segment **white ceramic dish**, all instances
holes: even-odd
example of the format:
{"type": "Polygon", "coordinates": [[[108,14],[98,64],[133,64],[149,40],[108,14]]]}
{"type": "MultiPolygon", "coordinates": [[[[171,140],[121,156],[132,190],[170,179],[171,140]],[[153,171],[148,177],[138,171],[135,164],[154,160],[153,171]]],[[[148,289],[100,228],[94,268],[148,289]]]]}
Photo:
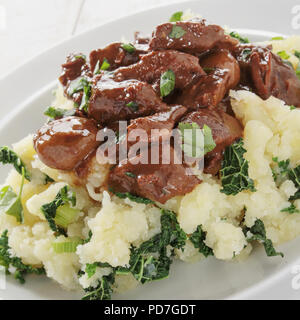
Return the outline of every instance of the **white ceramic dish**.
{"type": "MultiPolygon", "coordinates": [[[[235,30],[248,37],[253,41],[261,41],[284,32],[289,28],[279,28],[277,23],[286,10],[285,3],[277,4],[272,17],[262,19],[261,13],[271,9],[275,2],[269,0],[259,1],[236,1],[232,0],[224,1],[203,0],[187,2],[142,12],[101,26],[71,39],[47,51],[20,67],[4,78],[0,79],[1,104],[0,133],[0,145],[8,145],[19,140],[27,134],[35,131],[44,122],[43,111],[52,101],[51,91],[55,86],[60,70],[60,66],[69,52],[82,52],[87,53],[93,49],[118,40],[123,36],[130,40],[134,31],[139,30],[146,33],[150,33],[154,26],[166,20],[173,12],[190,8],[194,12],[198,12],[216,24],[229,25],[235,30]],[[276,32],[254,30],[254,29],[275,30],[276,32]],[[236,29],[237,25],[245,29],[236,29]],[[259,14],[256,10],[260,6],[259,14]]],[[[300,262],[299,249],[300,239],[284,244],[279,249],[285,253],[284,259],[278,258],[267,258],[261,248],[257,249],[249,259],[242,263],[223,262],[210,258],[196,264],[176,263],[172,266],[170,278],[164,281],[149,284],[122,295],[114,296],[118,299],[296,299],[300,298],[300,292],[292,288],[293,276],[292,271],[300,262]]],[[[7,279],[7,290],[0,290],[0,298],[5,299],[79,299],[83,294],[66,292],[53,282],[43,277],[29,277],[26,285],[21,286],[12,279],[7,279]]],[[[0,181],[3,181],[9,168],[1,166],[0,171],[0,181]]],[[[293,282],[298,282],[296,277],[293,282]]]]}

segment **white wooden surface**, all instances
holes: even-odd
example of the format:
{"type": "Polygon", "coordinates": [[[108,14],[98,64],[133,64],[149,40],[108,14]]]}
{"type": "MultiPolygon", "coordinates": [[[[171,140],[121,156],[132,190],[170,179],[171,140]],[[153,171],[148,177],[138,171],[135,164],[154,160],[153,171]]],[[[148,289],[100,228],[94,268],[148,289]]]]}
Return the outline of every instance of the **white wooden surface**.
{"type": "Polygon", "coordinates": [[[2,76],[41,52],[54,45],[76,34],[95,26],[117,18],[126,15],[157,6],[180,2],[183,0],[0,0],[0,75],[2,76]]]}

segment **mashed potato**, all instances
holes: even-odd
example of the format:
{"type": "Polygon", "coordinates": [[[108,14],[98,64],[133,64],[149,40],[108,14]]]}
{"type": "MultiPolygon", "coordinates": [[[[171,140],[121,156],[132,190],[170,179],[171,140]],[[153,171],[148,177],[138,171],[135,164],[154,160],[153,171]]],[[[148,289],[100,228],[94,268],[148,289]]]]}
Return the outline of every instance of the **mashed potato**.
{"type": "MultiPolygon", "coordinates": [[[[160,208],[151,204],[147,205],[112,197],[101,188],[108,172],[108,166],[101,166],[94,161],[88,178],[84,181],[78,181],[74,176],[46,167],[37,157],[32,144],[32,136],[29,136],[13,146],[15,151],[36,174],[31,182],[25,182],[22,198],[26,223],[19,225],[13,216],[0,215],[0,231],[8,230],[10,247],[13,254],[21,258],[24,263],[39,266],[43,265],[48,276],[67,289],[76,289],[80,286],[85,288],[96,285],[99,278],[109,275],[111,268],[97,268],[95,274],[89,278],[85,275],[78,279],[78,272],[85,269],[85,265],[97,262],[108,263],[113,267],[129,265],[131,246],[138,246],[161,231],[160,208]],[[89,242],[78,246],[76,253],[68,253],[58,254],[53,250],[52,243],[66,240],[64,236],[55,238],[40,209],[42,205],[53,201],[58,191],[65,185],[71,186],[76,193],[77,201],[76,207],[80,212],[77,219],[68,228],[68,236],[86,239],[92,230],[92,236],[89,242]],[[48,175],[57,182],[45,185],[41,182],[41,172],[48,175]],[[79,182],[87,187],[77,187],[79,182]]],[[[300,234],[300,214],[290,214],[280,211],[290,205],[289,199],[297,190],[292,181],[287,180],[279,186],[274,181],[271,168],[274,164],[272,158],[277,157],[281,160],[290,159],[292,167],[300,165],[300,109],[292,110],[281,101],[273,97],[265,101],[253,93],[245,91],[231,91],[230,95],[234,113],[244,126],[244,146],[247,151],[244,156],[249,162],[249,175],[254,181],[256,192],[244,191],[234,196],[228,196],[220,192],[222,187],[219,180],[209,175],[203,174],[200,178],[204,181],[190,193],[170,200],[161,207],[174,211],[182,229],[188,234],[193,233],[200,224],[207,234],[205,243],[213,252],[216,259],[230,260],[235,257],[244,259],[252,251],[252,246],[247,241],[240,225],[243,218],[247,227],[251,227],[257,219],[261,219],[265,224],[267,236],[276,244],[293,239],[300,234]]],[[[174,250],[178,259],[190,262],[205,258],[188,240],[184,251],[174,250]]],[[[274,51],[286,50],[292,55],[295,49],[300,50],[300,37],[293,37],[287,40],[273,41],[274,51]]],[[[137,286],[137,281],[131,276],[118,276],[115,283],[116,292],[137,286]]],[[[5,184],[11,186],[16,193],[20,190],[21,176],[13,170],[9,174],[5,184]]],[[[56,94],[56,102],[54,106],[64,108],[72,108],[72,103],[64,98],[60,88],[56,94]]],[[[296,208],[300,210],[300,199],[294,202],[296,208]]],[[[293,56],[293,63],[298,63],[297,58],[293,56]]]]}

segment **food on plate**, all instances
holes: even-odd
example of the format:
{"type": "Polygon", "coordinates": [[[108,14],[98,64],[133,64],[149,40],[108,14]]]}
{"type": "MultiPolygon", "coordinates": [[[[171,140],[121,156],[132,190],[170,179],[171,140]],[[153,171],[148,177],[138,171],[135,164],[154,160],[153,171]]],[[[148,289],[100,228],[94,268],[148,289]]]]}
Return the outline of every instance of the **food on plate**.
{"type": "Polygon", "coordinates": [[[150,37],[137,32],[132,43],[117,42],[91,52],[88,59],[83,53],[71,53],[63,64],[55,101],[44,113],[48,117],[43,126],[11,147],[0,147],[0,163],[13,166],[0,192],[0,264],[23,284],[27,274],[46,275],[68,290],[84,290],[84,300],[106,300],[138,285],[167,278],[174,259],[190,262],[210,258],[241,263],[252,251],[254,244],[259,243],[263,246],[267,256],[280,258],[284,256],[276,245],[300,236],[300,37],[281,38],[277,37],[263,43],[253,43],[235,32],[229,32],[198,17],[184,20],[183,12],[177,12],[169,21],[156,27],[150,37]]]}

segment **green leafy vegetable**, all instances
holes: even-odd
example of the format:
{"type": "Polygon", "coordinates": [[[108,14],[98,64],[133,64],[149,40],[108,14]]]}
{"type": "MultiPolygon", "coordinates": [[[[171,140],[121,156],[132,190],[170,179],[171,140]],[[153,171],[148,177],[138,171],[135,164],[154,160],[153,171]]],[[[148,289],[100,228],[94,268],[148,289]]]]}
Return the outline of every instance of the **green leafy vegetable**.
{"type": "Polygon", "coordinates": [[[176,80],[174,72],[172,70],[168,70],[161,75],[160,82],[160,89],[161,97],[165,97],[171,93],[174,90],[175,86],[175,82],[176,80]]]}
{"type": "Polygon", "coordinates": [[[183,141],[182,150],[189,156],[194,158],[203,156],[214,149],[216,145],[212,136],[212,132],[210,128],[206,125],[204,125],[202,131],[198,124],[193,122],[194,123],[188,123],[180,122],[178,125],[179,130],[180,130],[183,141]],[[188,134],[184,132],[189,129],[188,134]],[[202,134],[198,135],[197,136],[197,132],[202,134]]]}
{"type": "Polygon", "coordinates": [[[300,59],[300,51],[295,50],[294,53],[295,56],[299,59],[300,59]]]}
{"type": "Polygon", "coordinates": [[[286,212],[290,214],[299,213],[300,213],[300,211],[296,208],[294,204],[291,204],[290,206],[281,210],[281,212],[286,212]]]}
{"type": "Polygon", "coordinates": [[[137,103],[133,101],[130,102],[125,105],[130,108],[135,112],[138,111],[139,107],[137,103]]]}
{"type": "Polygon", "coordinates": [[[55,180],[50,177],[49,176],[45,174],[44,177],[44,184],[47,185],[49,183],[55,182],[55,180]]]}
{"type": "Polygon", "coordinates": [[[107,300],[111,300],[111,296],[113,292],[113,291],[112,287],[115,281],[115,276],[113,272],[111,275],[102,277],[99,281],[99,285],[95,288],[91,287],[87,289],[84,291],[88,294],[81,300],[100,300],[104,301],[107,300]]]}
{"type": "Polygon", "coordinates": [[[300,188],[300,165],[296,167],[292,169],[291,168],[288,172],[288,175],[289,179],[293,181],[293,182],[297,188],[300,188]]]}
{"type": "Polygon", "coordinates": [[[2,234],[0,238],[0,265],[1,265],[6,268],[5,269],[7,274],[10,274],[9,268],[10,270],[12,266],[12,268],[15,269],[14,274],[15,279],[16,279],[22,284],[26,283],[25,282],[25,276],[28,274],[36,274],[38,275],[45,274],[45,272],[44,268],[38,267],[34,267],[30,265],[25,265],[20,258],[16,257],[12,257],[10,252],[10,248],[8,244],[8,230],[5,230],[2,234]]]}
{"type": "Polygon", "coordinates": [[[0,162],[4,164],[12,164],[18,173],[22,175],[23,168],[24,170],[24,176],[29,182],[31,179],[31,175],[29,171],[27,170],[25,165],[19,156],[12,150],[6,146],[0,148],[0,162]]]}
{"type": "Polygon", "coordinates": [[[135,52],[136,50],[136,49],[132,44],[128,43],[129,44],[122,44],[121,47],[126,51],[129,53],[131,53],[131,54],[135,52]]]}
{"type": "Polygon", "coordinates": [[[297,108],[295,106],[291,105],[290,108],[290,110],[295,110],[297,108]]]}
{"type": "Polygon", "coordinates": [[[244,190],[249,190],[252,192],[256,191],[253,180],[249,177],[248,170],[248,161],[243,158],[244,154],[246,151],[243,147],[243,140],[241,139],[228,147],[227,147],[224,154],[224,158],[222,162],[221,176],[221,180],[223,188],[221,192],[227,195],[235,195],[244,190]]]}
{"type": "Polygon", "coordinates": [[[5,213],[8,215],[14,216],[16,218],[17,222],[22,223],[24,222],[24,213],[22,204],[21,199],[24,183],[24,167],[23,169],[22,180],[20,188],[19,195],[16,194],[10,186],[6,186],[1,189],[0,194],[0,213],[5,213]]]}
{"type": "Polygon", "coordinates": [[[262,220],[258,219],[257,219],[254,224],[251,228],[245,227],[244,227],[243,231],[246,237],[248,242],[257,241],[258,241],[264,245],[265,251],[268,257],[269,256],[276,256],[280,255],[281,257],[285,256],[280,252],[276,252],[276,251],[273,246],[273,244],[271,240],[266,238],[266,232],[264,224],[262,220]]]}
{"type": "Polygon", "coordinates": [[[243,61],[247,61],[248,57],[251,55],[252,51],[251,49],[247,49],[247,48],[243,50],[242,53],[242,57],[243,61]]]}
{"type": "Polygon", "coordinates": [[[272,157],[273,162],[277,164],[277,168],[272,168],[272,173],[275,183],[279,178],[283,178],[287,176],[289,172],[290,160],[288,159],[279,161],[278,157],[274,157],[273,159],[272,157]]]}
{"type": "Polygon", "coordinates": [[[171,31],[169,35],[169,38],[174,39],[178,39],[182,37],[186,34],[186,31],[181,27],[174,24],[171,31]]]}
{"type": "Polygon", "coordinates": [[[169,22],[174,22],[181,21],[183,15],[183,11],[180,11],[176,12],[170,17],[169,22]]]}
{"type": "Polygon", "coordinates": [[[70,110],[58,108],[55,108],[50,106],[44,113],[44,115],[45,115],[52,119],[58,119],[70,116],[74,116],[76,111],[75,109],[70,110]]]}
{"type": "Polygon", "coordinates": [[[231,31],[229,35],[234,38],[238,40],[242,43],[249,43],[249,39],[245,37],[240,36],[237,32],[233,31],[232,33],[231,31]]]}
{"type": "Polygon", "coordinates": [[[207,257],[211,255],[215,255],[213,253],[213,250],[205,244],[206,234],[202,229],[202,227],[203,226],[199,225],[196,230],[190,237],[189,239],[193,244],[195,248],[199,249],[199,252],[203,254],[206,258],[207,257]]]}
{"type": "Polygon", "coordinates": [[[127,198],[132,201],[138,203],[148,204],[152,204],[155,202],[151,200],[146,198],[136,196],[132,194],[127,192],[127,193],[114,192],[111,188],[110,191],[118,197],[122,199],[126,199],[127,198]]]}
{"type": "Polygon", "coordinates": [[[88,80],[82,77],[78,77],[78,78],[72,81],[71,82],[67,90],[68,95],[72,97],[74,94],[80,92],[84,90],[84,87],[88,85],[88,80]]]}
{"type": "Polygon", "coordinates": [[[100,61],[98,60],[95,67],[94,72],[95,75],[99,74],[101,70],[104,71],[108,70],[110,68],[110,64],[108,60],[105,57],[100,68],[100,61]]]}
{"type": "MultiPolygon", "coordinates": [[[[58,225],[57,222],[56,217],[59,207],[69,204],[70,204],[74,207],[76,204],[76,197],[74,192],[71,192],[68,186],[64,186],[58,193],[53,201],[47,204],[46,204],[41,207],[41,211],[42,211],[49,224],[50,229],[54,231],[57,235],[61,234],[67,236],[64,227],[58,225]]],[[[62,218],[61,216],[60,221],[62,218]]]]}
{"type": "Polygon", "coordinates": [[[83,88],[83,94],[80,106],[79,105],[79,109],[84,111],[87,112],[88,112],[88,103],[91,95],[92,89],[92,87],[90,83],[88,82],[86,82],[83,88]]]}

